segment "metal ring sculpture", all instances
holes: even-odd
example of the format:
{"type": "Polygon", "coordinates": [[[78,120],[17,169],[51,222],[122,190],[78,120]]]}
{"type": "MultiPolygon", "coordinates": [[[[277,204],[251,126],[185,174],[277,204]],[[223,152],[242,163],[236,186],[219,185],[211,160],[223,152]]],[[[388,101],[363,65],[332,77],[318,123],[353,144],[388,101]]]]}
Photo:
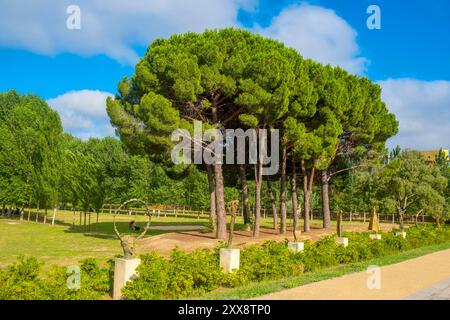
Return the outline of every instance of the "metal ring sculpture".
{"type": "Polygon", "coordinates": [[[131,259],[133,256],[135,243],[143,237],[144,237],[149,228],[150,228],[152,216],[149,212],[150,212],[148,205],[145,201],[138,199],[130,199],[121,204],[115,211],[114,215],[113,220],[114,231],[120,241],[124,254],[124,259],[131,259]],[[146,215],[148,215],[149,219],[146,226],[141,234],[137,237],[131,237],[130,235],[126,238],[120,235],[116,225],[116,214],[125,206],[132,202],[136,202],[144,204],[146,211],[146,215]]]}

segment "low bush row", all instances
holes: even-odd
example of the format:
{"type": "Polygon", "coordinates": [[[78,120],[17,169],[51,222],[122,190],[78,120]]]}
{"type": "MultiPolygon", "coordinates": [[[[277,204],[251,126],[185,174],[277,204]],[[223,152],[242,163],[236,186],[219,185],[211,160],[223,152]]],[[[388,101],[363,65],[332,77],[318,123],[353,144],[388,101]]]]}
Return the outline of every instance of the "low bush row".
{"type": "MultiPolygon", "coordinates": [[[[175,249],[168,260],[154,252],[140,256],[142,261],[138,269],[139,277],[129,282],[123,289],[125,299],[173,299],[191,297],[222,287],[236,287],[249,283],[300,275],[305,272],[312,272],[316,270],[341,264],[364,261],[373,258],[391,255],[401,251],[450,241],[450,227],[436,229],[429,225],[409,227],[407,238],[398,237],[392,232],[384,233],[381,240],[370,240],[367,233],[347,233],[343,235],[349,238],[349,244],[347,248],[336,243],[333,236],[326,237],[313,243],[306,241],[304,252],[294,253],[288,250],[286,243],[269,241],[262,244],[242,248],[240,270],[231,274],[226,274],[221,271],[219,264],[219,246],[216,250],[201,249],[188,253],[175,249]]],[[[67,285],[68,277],[67,268],[59,266],[51,266],[42,278],[40,269],[41,265],[35,258],[23,258],[0,272],[0,299],[100,299],[106,297],[110,290],[112,279],[113,262],[111,259],[109,268],[100,268],[92,258],[81,262],[81,285],[79,290],[69,289],[67,285]]]]}

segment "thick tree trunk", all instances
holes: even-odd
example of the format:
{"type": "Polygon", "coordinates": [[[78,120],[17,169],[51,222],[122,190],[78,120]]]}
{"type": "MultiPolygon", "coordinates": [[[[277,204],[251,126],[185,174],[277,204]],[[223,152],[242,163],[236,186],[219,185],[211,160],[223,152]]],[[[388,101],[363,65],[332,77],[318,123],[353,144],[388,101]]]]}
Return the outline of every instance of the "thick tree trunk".
{"type": "Polygon", "coordinates": [[[315,171],[314,167],[308,172],[305,167],[304,161],[302,160],[303,183],[304,199],[304,231],[306,232],[310,230],[310,222],[311,202],[311,197],[314,177],[315,171]]]}
{"type": "Polygon", "coordinates": [[[241,164],[239,167],[240,176],[242,193],[243,212],[244,224],[247,224],[245,225],[251,224],[250,211],[249,205],[248,190],[248,185],[246,177],[245,165],[241,164]]]}
{"type": "Polygon", "coordinates": [[[287,151],[285,146],[283,146],[282,153],[281,169],[280,186],[280,214],[281,220],[280,233],[285,235],[286,231],[286,167],[287,155],[287,151]]]}
{"type": "Polygon", "coordinates": [[[435,218],[436,228],[440,228],[441,226],[441,221],[440,223],[441,218],[440,216],[436,216],[435,218]]]}
{"type": "Polygon", "coordinates": [[[206,165],[208,176],[208,180],[210,199],[210,212],[209,217],[212,228],[213,233],[216,233],[217,226],[216,225],[216,198],[215,187],[214,174],[213,169],[211,165],[206,165]]]}
{"type": "Polygon", "coordinates": [[[291,200],[292,202],[293,220],[293,233],[295,242],[297,240],[296,233],[298,222],[298,218],[297,213],[298,209],[297,192],[297,188],[296,179],[297,181],[296,170],[295,162],[293,159],[292,163],[292,167],[291,186],[291,192],[292,196],[291,200]]]}
{"type": "Polygon", "coordinates": [[[215,189],[216,199],[217,224],[216,237],[219,239],[226,239],[227,235],[226,214],[225,208],[224,193],[224,188],[222,170],[222,166],[219,162],[219,164],[214,164],[215,189]]]}
{"type": "Polygon", "coordinates": [[[399,224],[400,230],[404,230],[404,211],[402,209],[398,209],[399,219],[399,224]]]}
{"type": "Polygon", "coordinates": [[[261,206],[261,201],[262,179],[262,162],[260,158],[257,164],[255,175],[256,173],[255,200],[255,220],[253,232],[253,236],[255,237],[259,237],[260,229],[261,206]]]}
{"type": "MultiPolygon", "coordinates": [[[[261,198],[263,179],[263,152],[262,148],[266,146],[265,136],[260,137],[259,132],[259,128],[257,131],[257,135],[260,139],[258,145],[259,143],[258,152],[257,163],[255,175],[256,184],[255,197],[255,221],[253,233],[253,237],[258,237],[260,230],[261,206],[261,198]]],[[[263,124],[262,128],[265,128],[265,124],[263,124]]]]}
{"type": "Polygon", "coordinates": [[[275,198],[272,187],[271,186],[270,178],[268,176],[267,179],[267,187],[270,200],[273,217],[273,229],[278,229],[278,217],[276,205],[275,198]]]}
{"type": "Polygon", "coordinates": [[[331,224],[331,219],[329,203],[329,192],[328,177],[328,173],[327,169],[323,169],[321,173],[321,180],[322,202],[323,224],[323,228],[329,228],[331,224]]]}

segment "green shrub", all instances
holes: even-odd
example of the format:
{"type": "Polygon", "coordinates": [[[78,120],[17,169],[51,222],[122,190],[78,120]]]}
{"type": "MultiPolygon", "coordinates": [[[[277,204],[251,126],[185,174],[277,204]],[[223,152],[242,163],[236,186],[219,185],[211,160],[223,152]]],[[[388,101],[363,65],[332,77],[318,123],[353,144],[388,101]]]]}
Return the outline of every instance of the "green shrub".
{"type": "Polygon", "coordinates": [[[17,262],[0,272],[0,299],[11,300],[82,300],[88,300],[99,299],[105,297],[109,290],[109,285],[110,281],[107,270],[99,268],[94,259],[88,259],[81,262],[80,269],[80,277],[81,281],[79,290],[69,289],[67,285],[67,280],[70,275],[67,274],[67,268],[55,265],[50,266],[44,278],[40,276],[42,263],[39,263],[36,258],[31,257],[27,258],[23,257],[19,257],[17,262]]]}
{"type": "MultiPolygon", "coordinates": [[[[270,241],[241,249],[240,270],[230,274],[222,273],[219,264],[219,251],[223,244],[214,250],[201,249],[188,253],[175,249],[168,260],[154,252],[141,256],[142,261],[138,269],[138,277],[127,283],[123,290],[124,298],[129,299],[175,299],[193,296],[222,287],[236,287],[247,283],[300,275],[304,272],[312,271],[341,264],[363,261],[371,258],[391,255],[401,251],[450,241],[450,227],[437,228],[427,225],[408,227],[406,239],[395,235],[395,232],[382,233],[382,240],[371,240],[368,233],[347,232],[344,236],[350,238],[348,247],[337,244],[333,236],[325,237],[313,243],[306,241],[304,252],[294,253],[287,248],[286,243],[270,241]]],[[[17,262],[0,272],[0,299],[99,299],[104,297],[109,291],[113,274],[114,261],[110,260],[110,270],[100,268],[94,259],[87,259],[81,262],[81,288],[77,290],[69,290],[66,284],[68,276],[64,266],[51,266],[44,277],[40,277],[41,263],[34,258],[20,257],[17,262]]]]}
{"type": "Polygon", "coordinates": [[[312,244],[308,242],[306,243],[305,250],[302,254],[302,260],[304,267],[305,272],[314,271],[323,267],[329,267],[338,264],[338,261],[336,255],[336,251],[339,246],[335,241],[333,237],[329,236],[321,239],[312,244]]]}
{"type": "Polygon", "coordinates": [[[255,245],[241,249],[241,265],[238,274],[243,277],[244,283],[250,281],[259,281],[278,278],[288,275],[293,276],[302,274],[304,270],[300,255],[294,253],[288,249],[285,243],[278,243],[274,241],[268,241],[260,245],[255,245]]]}
{"type": "Polygon", "coordinates": [[[141,256],[141,263],[138,267],[137,270],[139,277],[134,280],[129,282],[122,290],[124,297],[128,299],[140,300],[144,299],[148,300],[153,299],[162,299],[167,298],[166,295],[168,291],[169,283],[169,269],[170,265],[168,261],[154,252],[141,256]]]}

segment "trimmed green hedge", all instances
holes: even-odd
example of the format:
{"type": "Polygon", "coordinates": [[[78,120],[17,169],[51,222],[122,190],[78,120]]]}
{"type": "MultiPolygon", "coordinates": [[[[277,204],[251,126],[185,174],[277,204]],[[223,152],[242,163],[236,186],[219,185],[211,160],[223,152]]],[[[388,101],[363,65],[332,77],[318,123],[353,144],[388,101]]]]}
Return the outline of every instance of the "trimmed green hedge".
{"type": "MultiPolygon", "coordinates": [[[[409,227],[406,239],[396,236],[394,232],[382,233],[382,240],[371,240],[368,233],[347,233],[343,235],[349,238],[349,244],[347,248],[336,243],[333,236],[323,238],[313,243],[306,241],[304,252],[292,253],[284,242],[278,243],[271,241],[241,249],[241,261],[240,270],[231,274],[225,274],[219,269],[219,247],[214,250],[201,249],[188,253],[175,249],[168,260],[154,252],[141,256],[142,262],[138,268],[139,277],[129,282],[123,289],[125,299],[173,299],[191,297],[223,287],[237,287],[248,283],[299,275],[305,272],[313,272],[319,269],[347,263],[358,262],[373,258],[391,255],[401,251],[450,241],[450,227],[436,229],[430,225],[409,227]]],[[[99,268],[94,259],[84,260],[81,265],[81,288],[77,290],[67,289],[66,283],[67,279],[66,268],[59,266],[52,266],[43,278],[39,276],[40,265],[35,258],[20,258],[18,262],[0,272],[0,299],[102,299],[109,293],[112,279],[113,261],[111,260],[109,269],[99,268]]]]}
{"type": "Polygon", "coordinates": [[[81,285],[79,290],[72,290],[68,288],[67,283],[70,274],[67,274],[67,268],[55,265],[50,266],[49,270],[45,273],[45,277],[40,277],[42,264],[35,257],[19,257],[17,262],[13,264],[4,270],[0,271],[0,300],[92,300],[104,298],[110,292],[110,273],[108,269],[103,269],[99,268],[96,261],[90,258],[81,261],[80,268],[81,285]]]}

